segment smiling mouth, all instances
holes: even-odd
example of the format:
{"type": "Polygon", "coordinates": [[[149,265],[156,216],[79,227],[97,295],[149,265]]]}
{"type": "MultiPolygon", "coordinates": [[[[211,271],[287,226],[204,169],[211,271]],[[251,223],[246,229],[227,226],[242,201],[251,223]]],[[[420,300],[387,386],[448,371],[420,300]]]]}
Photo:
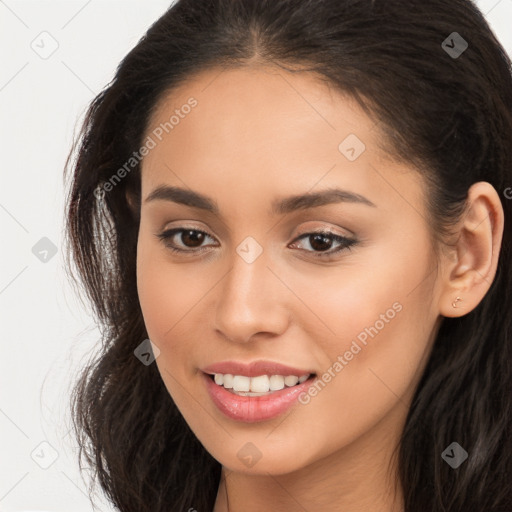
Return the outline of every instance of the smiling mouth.
{"type": "Polygon", "coordinates": [[[235,395],[240,396],[255,397],[272,395],[284,389],[292,388],[300,385],[311,378],[316,376],[316,374],[305,374],[299,377],[294,375],[263,375],[252,377],[241,375],[224,374],[216,373],[208,376],[218,386],[235,395]]]}
{"type": "Polygon", "coordinates": [[[316,373],[304,373],[300,378],[302,382],[298,382],[299,377],[291,375],[286,377],[287,383],[284,383],[285,376],[273,375],[257,375],[250,377],[242,375],[222,374],[212,374],[203,372],[202,377],[211,400],[218,410],[228,418],[232,420],[248,423],[260,422],[274,419],[283,414],[290,408],[300,403],[300,396],[308,391],[309,387],[313,385],[316,379],[316,373]],[[227,375],[227,388],[224,386],[227,375]]]}

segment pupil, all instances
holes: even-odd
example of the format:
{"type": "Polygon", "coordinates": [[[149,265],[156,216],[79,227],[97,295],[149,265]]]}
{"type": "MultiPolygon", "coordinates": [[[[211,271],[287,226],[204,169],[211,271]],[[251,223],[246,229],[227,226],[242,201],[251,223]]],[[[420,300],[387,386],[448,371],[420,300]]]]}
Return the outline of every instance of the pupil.
{"type": "Polygon", "coordinates": [[[190,230],[188,231],[184,231],[182,234],[182,240],[185,244],[186,245],[190,245],[193,246],[191,247],[200,246],[204,238],[204,234],[194,230],[190,230]],[[188,244],[185,239],[187,238],[192,239],[192,243],[188,244]]]}
{"type": "Polygon", "coordinates": [[[320,234],[317,234],[310,236],[310,243],[313,249],[316,249],[321,251],[329,249],[332,243],[332,240],[328,237],[324,235],[320,234]],[[311,238],[315,242],[311,243],[311,238]],[[317,242],[320,242],[319,247],[317,242]]]}

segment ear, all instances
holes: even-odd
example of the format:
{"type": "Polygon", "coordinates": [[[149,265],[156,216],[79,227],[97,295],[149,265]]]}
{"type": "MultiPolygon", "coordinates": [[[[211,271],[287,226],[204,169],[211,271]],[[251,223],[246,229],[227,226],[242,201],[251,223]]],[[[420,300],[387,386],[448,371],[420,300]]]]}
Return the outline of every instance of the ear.
{"type": "Polygon", "coordinates": [[[489,289],[495,277],[504,229],[504,211],[498,194],[492,185],[487,182],[479,182],[472,185],[468,191],[467,204],[465,211],[457,227],[456,237],[457,241],[451,250],[452,257],[446,259],[443,263],[443,285],[439,300],[439,308],[440,314],[446,317],[460,317],[472,311],[481,301],[489,289]]]}

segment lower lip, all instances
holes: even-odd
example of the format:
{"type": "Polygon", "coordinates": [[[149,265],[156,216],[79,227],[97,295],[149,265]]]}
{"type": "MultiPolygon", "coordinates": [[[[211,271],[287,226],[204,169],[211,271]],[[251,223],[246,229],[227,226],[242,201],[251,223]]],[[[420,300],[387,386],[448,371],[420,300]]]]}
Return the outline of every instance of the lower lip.
{"type": "Polygon", "coordinates": [[[221,412],[231,419],[249,423],[267,420],[275,418],[287,411],[290,407],[296,403],[300,394],[306,391],[315,379],[314,375],[307,380],[300,384],[292,387],[286,387],[281,390],[272,392],[271,394],[262,396],[240,396],[230,392],[223,387],[215,383],[209,374],[202,373],[204,380],[205,378],[207,390],[212,400],[221,412]]]}

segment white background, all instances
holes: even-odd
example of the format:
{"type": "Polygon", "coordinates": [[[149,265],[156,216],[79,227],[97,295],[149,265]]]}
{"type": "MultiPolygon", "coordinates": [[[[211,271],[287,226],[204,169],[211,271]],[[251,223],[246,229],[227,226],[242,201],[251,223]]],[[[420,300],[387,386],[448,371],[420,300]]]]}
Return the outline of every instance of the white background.
{"type": "MultiPolygon", "coordinates": [[[[65,274],[62,244],[64,209],[63,168],[73,137],[87,105],[112,77],[117,65],[154,21],[167,10],[171,0],[121,1],[91,0],[42,1],[0,0],[0,157],[0,227],[1,231],[0,298],[0,326],[2,355],[0,366],[0,511],[87,512],[93,510],[79,472],[74,442],[69,433],[68,393],[77,371],[94,349],[98,334],[87,306],[78,299],[65,274]],[[33,245],[46,236],[56,247],[56,255],[42,263],[32,252],[33,245]],[[45,60],[31,46],[49,49],[58,44],[56,51],[45,60]],[[46,470],[39,465],[51,464],[46,470]]],[[[480,0],[478,4],[508,52],[512,54],[512,0],[480,0]]],[[[97,502],[104,512],[114,510],[101,499],[97,502]]]]}

